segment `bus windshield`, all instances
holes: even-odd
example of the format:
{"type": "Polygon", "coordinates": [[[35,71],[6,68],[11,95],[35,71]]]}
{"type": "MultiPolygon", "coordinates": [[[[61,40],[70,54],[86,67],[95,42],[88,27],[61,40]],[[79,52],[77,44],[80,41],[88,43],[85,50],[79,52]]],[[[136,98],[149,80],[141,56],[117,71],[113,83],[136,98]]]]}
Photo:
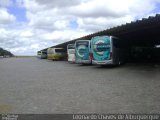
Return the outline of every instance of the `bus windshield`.
{"type": "Polygon", "coordinates": [[[67,49],[75,49],[75,48],[74,44],[69,44],[67,47],[67,49]]]}
{"type": "Polygon", "coordinates": [[[42,54],[47,54],[47,52],[46,51],[42,51],[42,54]]]}
{"type": "Polygon", "coordinates": [[[75,48],[74,44],[68,44],[67,48],[68,54],[75,54],[75,48]]]}
{"type": "Polygon", "coordinates": [[[82,56],[84,57],[85,54],[88,54],[89,50],[88,51],[89,46],[89,42],[87,41],[78,41],[76,44],[76,49],[78,50],[79,56],[83,57],[82,56]]]}
{"type": "Polygon", "coordinates": [[[109,36],[95,36],[97,37],[93,37],[91,41],[92,47],[92,51],[94,59],[95,60],[99,61],[108,60],[112,57],[110,57],[111,55],[111,40],[109,36]]]}
{"type": "Polygon", "coordinates": [[[65,50],[63,49],[56,49],[55,47],[55,52],[58,53],[65,53],[65,50]]]}
{"type": "Polygon", "coordinates": [[[111,46],[110,39],[109,37],[95,37],[92,41],[93,48],[95,52],[101,52],[106,51],[110,51],[111,46]]]}
{"type": "Polygon", "coordinates": [[[76,43],[76,47],[80,46],[84,46],[88,48],[89,42],[87,41],[79,41],[76,43]]]}
{"type": "Polygon", "coordinates": [[[76,47],[75,45],[76,49],[76,58],[77,62],[79,60],[90,60],[89,54],[90,50],[90,40],[78,40],[80,41],[76,41],[76,47]]]}
{"type": "Polygon", "coordinates": [[[38,55],[41,55],[41,51],[40,52],[39,50],[38,55]]]}

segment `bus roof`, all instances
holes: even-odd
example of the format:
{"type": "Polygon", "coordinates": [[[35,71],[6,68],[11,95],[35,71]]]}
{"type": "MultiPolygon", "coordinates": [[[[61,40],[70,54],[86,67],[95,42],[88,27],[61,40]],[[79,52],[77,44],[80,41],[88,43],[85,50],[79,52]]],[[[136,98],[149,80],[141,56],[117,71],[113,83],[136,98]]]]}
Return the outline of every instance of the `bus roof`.
{"type": "Polygon", "coordinates": [[[78,40],[75,42],[86,41],[91,41],[89,40],[78,40]]]}
{"type": "Polygon", "coordinates": [[[63,48],[47,48],[50,49],[65,49],[63,48]]]}

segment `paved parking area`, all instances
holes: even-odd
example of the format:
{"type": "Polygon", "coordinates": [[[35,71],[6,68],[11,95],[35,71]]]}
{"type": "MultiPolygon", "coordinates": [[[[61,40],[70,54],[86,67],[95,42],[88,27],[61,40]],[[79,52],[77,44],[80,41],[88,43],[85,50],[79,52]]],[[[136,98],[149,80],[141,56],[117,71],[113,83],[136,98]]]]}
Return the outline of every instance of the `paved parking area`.
{"type": "Polygon", "coordinates": [[[160,113],[160,66],[151,64],[127,64],[123,66],[111,68],[109,67],[87,66],[72,64],[62,61],[55,61],[43,60],[36,58],[7,58],[5,59],[0,59],[0,112],[19,113],[160,113]]]}

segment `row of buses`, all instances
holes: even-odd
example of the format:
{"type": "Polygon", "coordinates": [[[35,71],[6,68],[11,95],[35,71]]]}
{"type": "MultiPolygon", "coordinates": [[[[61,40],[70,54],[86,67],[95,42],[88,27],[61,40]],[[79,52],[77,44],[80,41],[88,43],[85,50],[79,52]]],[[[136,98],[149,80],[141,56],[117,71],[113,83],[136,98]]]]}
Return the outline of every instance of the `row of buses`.
{"type": "Polygon", "coordinates": [[[89,40],[78,40],[73,44],[68,44],[67,47],[67,56],[63,48],[48,48],[47,53],[47,58],[50,60],[61,60],[67,58],[69,62],[81,64],[90,64],[109,65],[117,65],[121,64],[125,62],[127,53],[125,47],[125,41],[113,36],[96,36],[89,40]]]}
{"type": "Polygon", "coordinates": [[[78,40],[74,43],[76,44],[70,44],[67,46],[68,60],[68,61],[83,64],[91,64],[108,65],[119,65],[125,63],[127,56],[126,46],[125,41],[113,36],[97,36],[95,37],[94,37],[90,40],[78,40]],[[71,51],[73,52],[70,52],[71,51]]]}

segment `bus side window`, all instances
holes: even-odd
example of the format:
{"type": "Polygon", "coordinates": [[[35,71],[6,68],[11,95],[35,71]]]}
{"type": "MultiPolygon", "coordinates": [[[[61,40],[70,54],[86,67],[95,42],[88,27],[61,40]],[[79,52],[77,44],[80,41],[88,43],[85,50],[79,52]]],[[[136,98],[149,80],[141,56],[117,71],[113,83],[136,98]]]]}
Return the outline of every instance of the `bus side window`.
{"type": "Polygon", "coordinates": [[[78,44],[76,44],[76,47],[78,47],[78,44]]]}
{"type": "Polygon", "coordinates": [[[115,48],[119,48],[120,46],[119,40],[117,38],[113,38],[113,45],[115,48]]]}
{"type": "Polygon", "coordinates": [[[123,40],[122,39],[114,38],[113,39],[113,43],[114,47],[118,48],[122,48],[125,47],[125,44],[123,40]]]}

